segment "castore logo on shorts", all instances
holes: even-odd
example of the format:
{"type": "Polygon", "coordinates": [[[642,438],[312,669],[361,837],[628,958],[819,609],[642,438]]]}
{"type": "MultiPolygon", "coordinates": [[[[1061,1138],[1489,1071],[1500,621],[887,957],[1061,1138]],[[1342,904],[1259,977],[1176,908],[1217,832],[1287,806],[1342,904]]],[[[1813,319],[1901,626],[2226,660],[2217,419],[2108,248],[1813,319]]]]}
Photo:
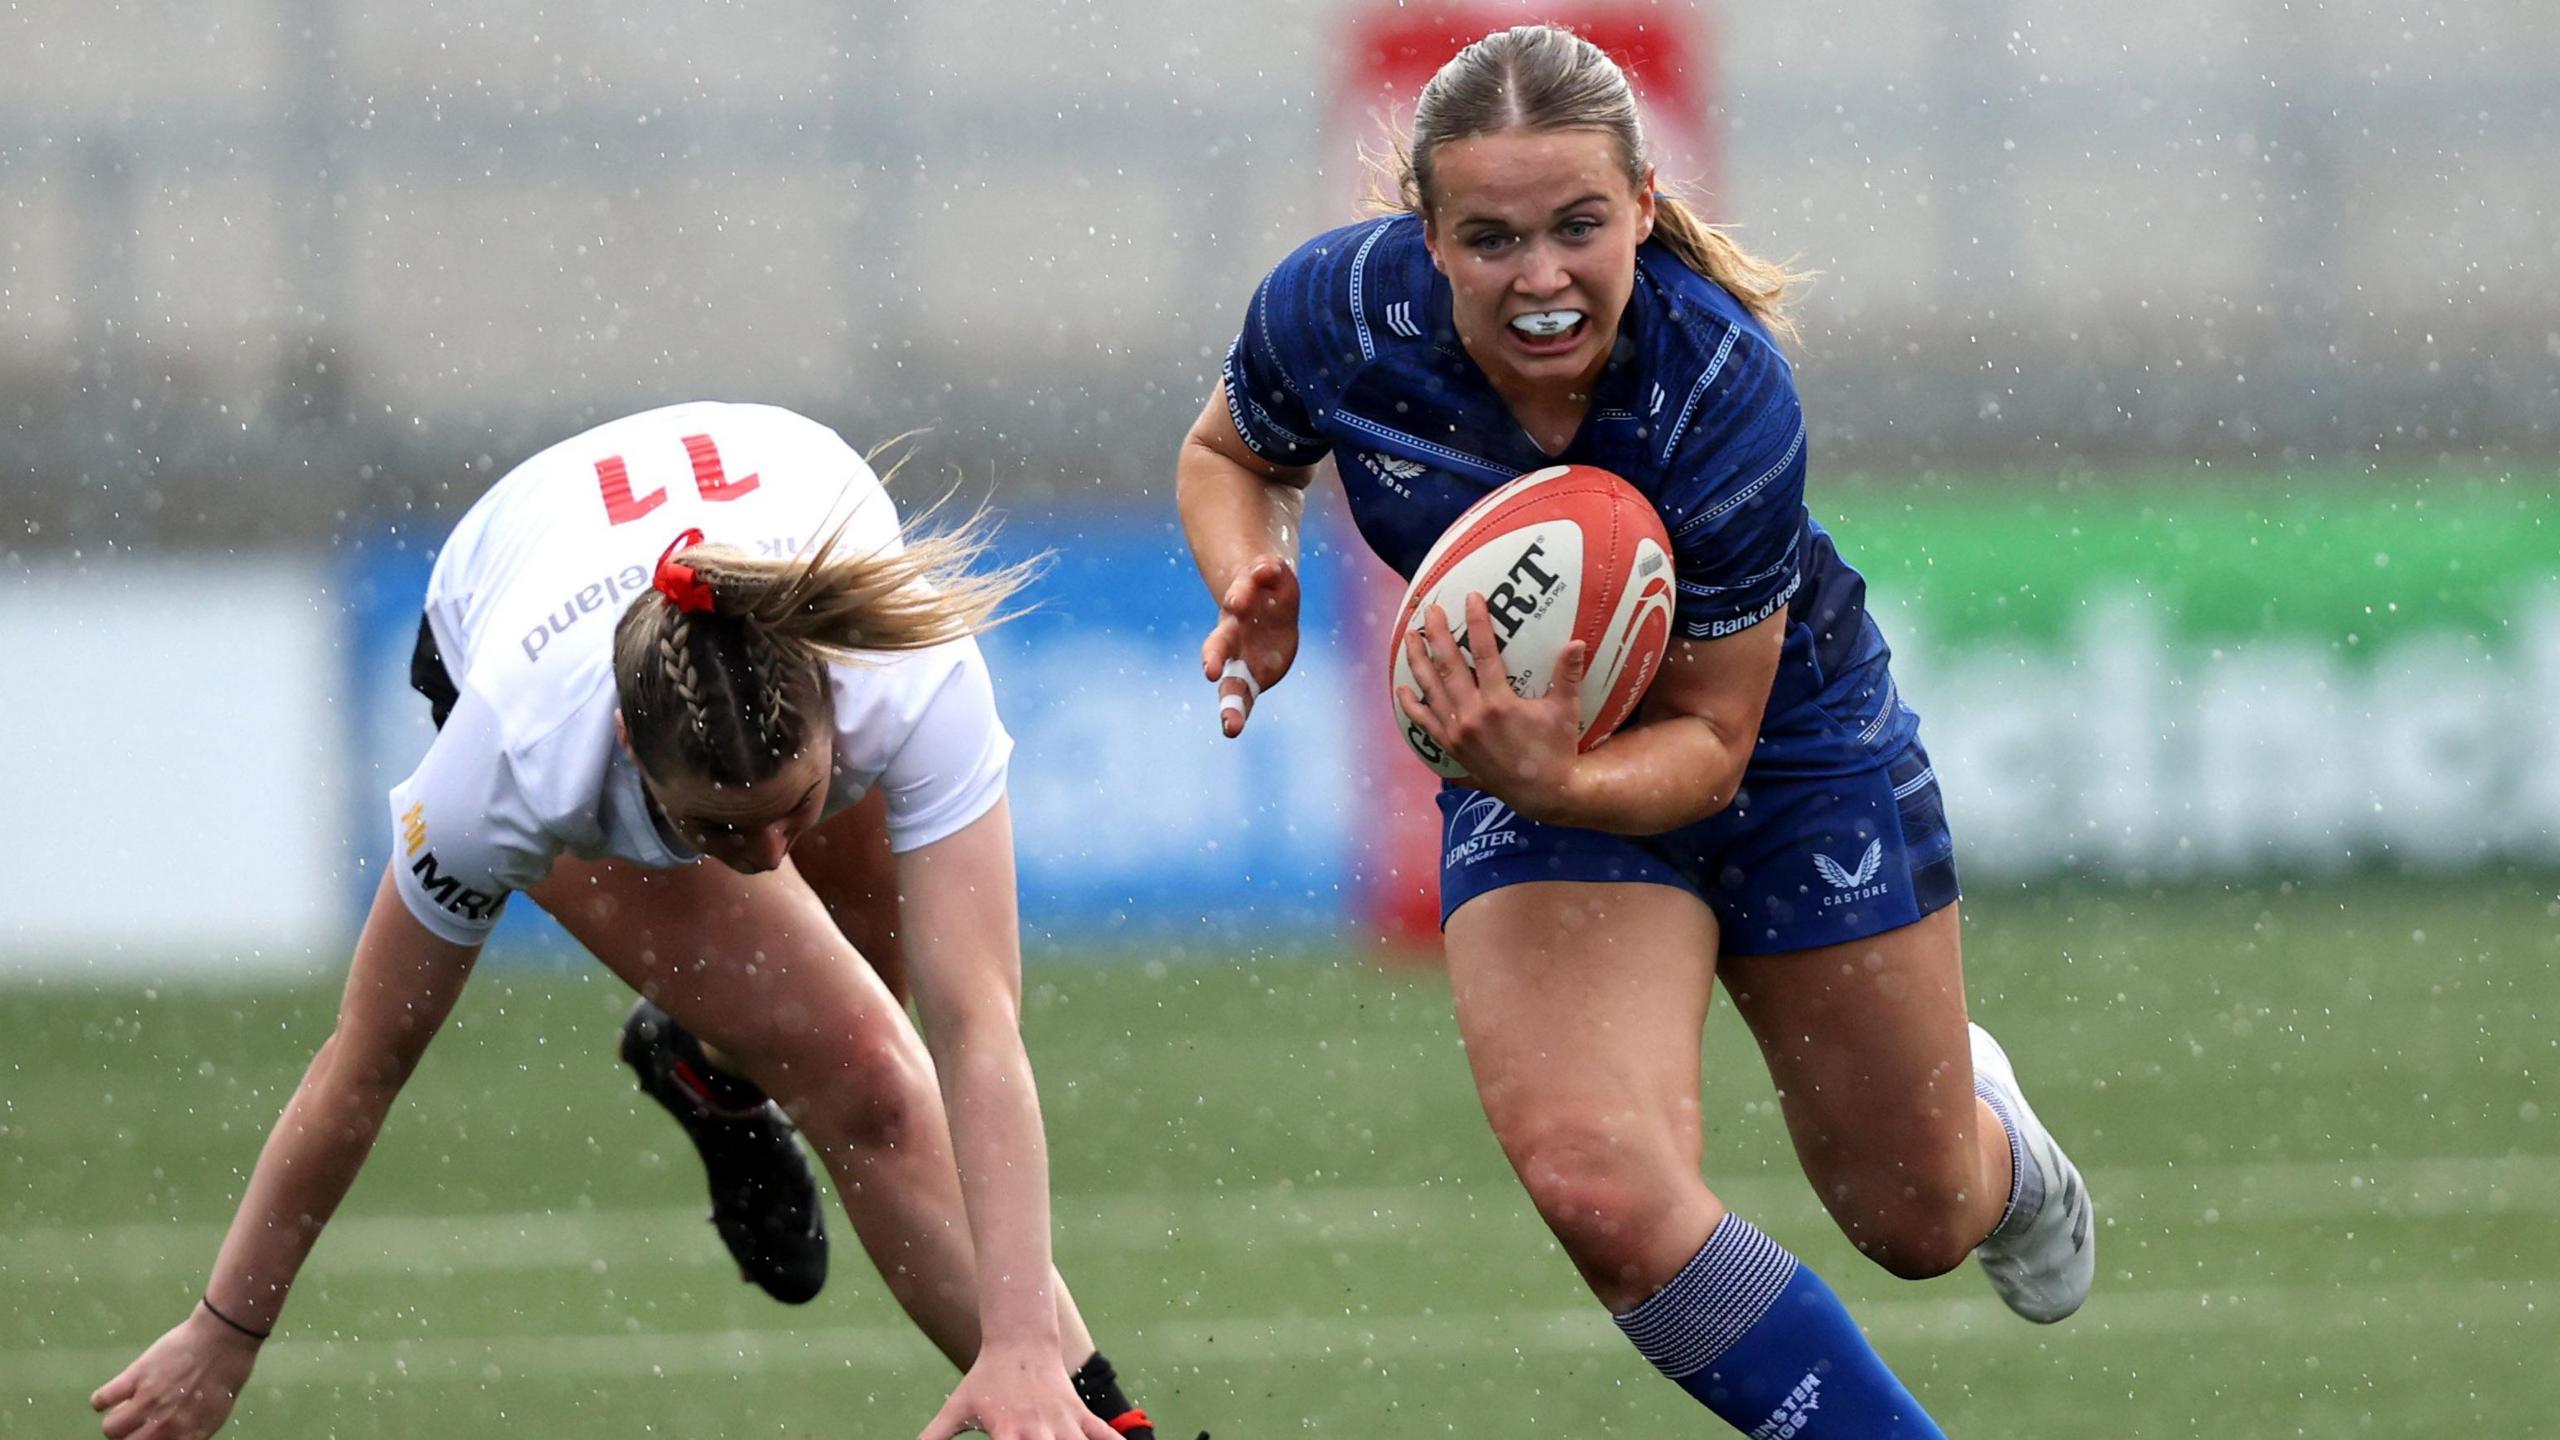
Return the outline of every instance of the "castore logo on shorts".
{"type": "Polygon", "coordinates": [[[1818,852],[1813,856],[1815,868],[1836,893],[1823,897],[1821,903],[1824,909],[1883,896],[1889,887],[1878,881],[1883,859],[1881,838],[1871,841],[1854,870],[1848,869],[1829,856],[1818,852]]]}

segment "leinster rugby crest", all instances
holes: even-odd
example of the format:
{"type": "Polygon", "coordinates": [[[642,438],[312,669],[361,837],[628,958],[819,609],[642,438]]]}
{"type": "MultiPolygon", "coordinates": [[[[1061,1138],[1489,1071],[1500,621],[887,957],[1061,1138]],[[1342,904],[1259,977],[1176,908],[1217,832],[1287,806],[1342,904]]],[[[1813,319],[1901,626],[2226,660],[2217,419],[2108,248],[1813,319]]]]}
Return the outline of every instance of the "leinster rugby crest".
{"type": "Polygon", "coordinates": [[[1476,793],[1459,806],[1447,825],[1444,865],[1471,866],[1500,852],[1526,843],[1515,827],[1516,814],[1508,805],[1489,794],[1476,793]]]}

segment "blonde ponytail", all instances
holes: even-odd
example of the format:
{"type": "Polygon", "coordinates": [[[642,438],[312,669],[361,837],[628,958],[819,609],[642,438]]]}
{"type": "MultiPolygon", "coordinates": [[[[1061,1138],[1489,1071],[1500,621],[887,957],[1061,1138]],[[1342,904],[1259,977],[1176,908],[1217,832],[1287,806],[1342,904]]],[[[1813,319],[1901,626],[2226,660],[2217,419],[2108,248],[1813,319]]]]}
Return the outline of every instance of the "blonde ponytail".
{"type": "Polygon", "coordinates": [[[642,767],[654,775],[686,773],[721,784],[752,784],[770,776],[819,737],[810,733],[823,716],[827,662],[920,650],[983,632],[1011,617],[1007,608],[1037,571],[1037,559],[987,570],[993,527],[983,508],[950,530],[922,529],[939,505],[902,528],[902,546],[860,554],[842,553],[849,511],[804,555],[782,560],[757,558],[727,545],[700,543],[669,551],[660,566],[690,572],[684,605],[656,588],[637,596],[618,622],[614,643],[615,680],[624,720],[642,767]]]}
{"type": "Polygon", "coordinates": [[[1704,220],[1679,195],[1665,191],[1657,193],[1653,237],[1684,264],[1730,293],[1771,332],[1793,341],[1801,338],[1797,325],[1786,312],[1785,295],[1810,278],[1809,274],[1746,252],[1725,230],[1704,220]]]}
{"type": "Polygon", "coordinates": [[[923,649],[983,632],[1006,619],[1005,607],[1036,572],[1036,561],[981,571],[991,546],[992,528],[983,510],[954,529],[924,532],[921,519],[904,527],[902,548],[859,555],[840,554],[845,521],[840,521],[809,554],[789,560],[760,559],[719,543],[694,546],[680,556],[716,595],[716,614],[745,622],[776,643],[818,659],[855,659],[863,652],[892,653],[923,649]]]}

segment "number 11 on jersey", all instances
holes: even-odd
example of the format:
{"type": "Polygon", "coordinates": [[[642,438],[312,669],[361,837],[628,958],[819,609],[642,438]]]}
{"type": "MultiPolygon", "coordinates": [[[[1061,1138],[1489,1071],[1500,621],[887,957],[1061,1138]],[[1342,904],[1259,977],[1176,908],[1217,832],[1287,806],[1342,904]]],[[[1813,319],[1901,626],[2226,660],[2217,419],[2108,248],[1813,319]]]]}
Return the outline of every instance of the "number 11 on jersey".
{"type": "MultiPolygon", "coordinates": [[[[663,488],[635,497],[626,461],[617,453],[594,462],[609,524],[617,526],[644,518],[664,503],[668,492],[663,488]]],[[[732,501],[754,491],[760,485],[760,476],[753,472],[733,480],[727,477],[714,441],[707,435],[684,436],[683,443],[691,460],[695,486],[705,501],[732,501]]]]}

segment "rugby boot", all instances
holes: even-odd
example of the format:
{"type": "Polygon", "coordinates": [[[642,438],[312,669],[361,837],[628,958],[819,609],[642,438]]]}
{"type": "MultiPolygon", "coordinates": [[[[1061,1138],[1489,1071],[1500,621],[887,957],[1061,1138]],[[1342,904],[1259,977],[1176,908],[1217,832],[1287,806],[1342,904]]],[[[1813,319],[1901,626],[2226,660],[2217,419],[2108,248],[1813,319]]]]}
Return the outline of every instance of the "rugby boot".
{"type": "Polygon", "coordinates": [[[2020,1088],[2008,1057],[1993,1037],[1979,1025],[1971,1025],[1971,1051],[1978,1092],[2014,1125],[2019,1174],[2012,1213],[1975,1251],[1998,1296],[2016,1313],[2038,1323],[2056,1323],[2077,1311],[2091,1292],[2095,1270],[2094,1206],[2078,1170],[2036,1116],[2020,1088]]]}
{"type": "MultiPolygon", "coordinates": [[[[1089,1410],[1127,1440],[1159,1440],[1147,1412],[1129,1401],[1119,1384],[1115,1369],[1107,1358],[1096,1351],[1070,1377],[1077,1394],[1089,1410]]],[[[1209,1440],[1208,1432],[1202,1432],[1197,1440],[1209,1440]]]]}
{"type": "Polygon", "coordinates": [[[645,997],[636,1004],[623,1025],[620,1057],[637,1073],[640,1089],[666,1109],[683,1128],[705,1167],[712,1206],[710,1220],[745,1278],[785,1304],[803,1304],[820,1292],[828,1272],[829,1250],[819,1189],[794,1129],[777,1105],[744,1080],[718,1072],[706,1059],[697,1040],[645,997]]]}

